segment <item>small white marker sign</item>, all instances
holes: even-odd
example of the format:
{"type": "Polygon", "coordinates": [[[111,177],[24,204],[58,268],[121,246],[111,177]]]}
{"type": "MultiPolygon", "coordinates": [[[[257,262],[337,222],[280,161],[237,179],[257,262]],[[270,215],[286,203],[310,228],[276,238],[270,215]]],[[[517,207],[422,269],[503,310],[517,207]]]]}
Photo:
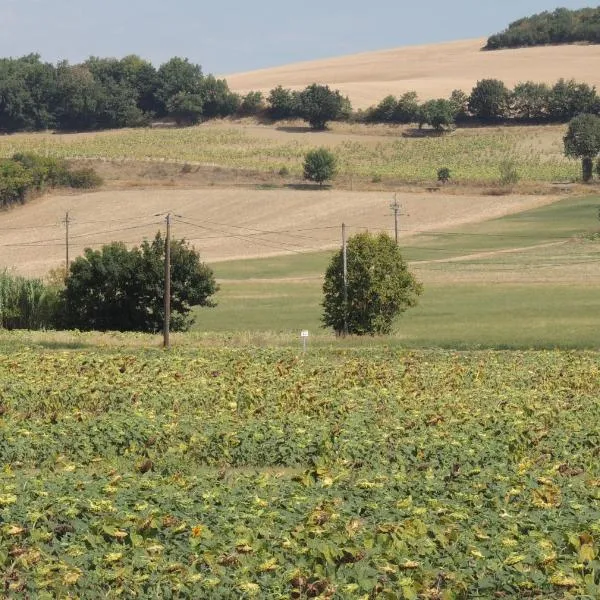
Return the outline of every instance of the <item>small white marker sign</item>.
{"type": "Polygon", "coordinates": [[[300,335],[303,343],[303,351],[305,354],[307,345],[307,340],[309,336],[309,331],[307,330],[302,330],[300,335]]]}

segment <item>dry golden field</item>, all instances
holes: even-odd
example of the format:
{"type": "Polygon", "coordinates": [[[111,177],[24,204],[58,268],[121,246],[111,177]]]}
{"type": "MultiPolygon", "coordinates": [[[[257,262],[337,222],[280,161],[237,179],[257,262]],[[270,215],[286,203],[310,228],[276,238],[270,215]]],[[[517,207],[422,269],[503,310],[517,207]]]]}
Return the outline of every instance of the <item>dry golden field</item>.
{"type": "MultiPolygon", "coordinates": [[[[186,189],[150,188],[63,195],[48,195],[0,215],[0,267],[15,268],[20,274],[41,276],[61,264],[65,256],[65,230],[61,222],[68,210],[70,217],[70,258],[82,253],[85,247],[97,248],[111,241],[124,241],[131,245],[154,236],[159,229],[164,229],[163,217],[156,215],[169,211],[179,216],[174,218],[173,235],[190,240],[207,262],[285,254],[332,248],[340,244],[340,226],[344,221],[351,232],[393,230],[393,218],[390,208],[391,194],[384,192],[355,192],[336,190],[301,190],[285,189],[267,190],[220,188],[186,189]]],[[[401,217],[401,237],[478,222],[547,204],[558,197],[530,195],[488,196],[406,192],[397,195],[406,215],[401,217]]]]}
{"type": "Polygon", "coordinates": [[[462,89],[468,93],[479,79],[498,78],[510,86],[522,81],[530,80],[553,83],[560,78],[572,78],[598,86],[600,82],[600,45],[577,45],[542,47],[485,52],[480,50],[485,42],[482,38],[446,43],[406,47],[300,63],[243,73],[224,75],[233,91],[259,90],[267,92],[278,85],[295,89],[302,88],[314,82],[328,84],[349,96],[355,108],[366,108],[375,104],[389,94],[399,95],[410,90],[416,91],[421,99],[447,96],[455,89],[462,89]]]}

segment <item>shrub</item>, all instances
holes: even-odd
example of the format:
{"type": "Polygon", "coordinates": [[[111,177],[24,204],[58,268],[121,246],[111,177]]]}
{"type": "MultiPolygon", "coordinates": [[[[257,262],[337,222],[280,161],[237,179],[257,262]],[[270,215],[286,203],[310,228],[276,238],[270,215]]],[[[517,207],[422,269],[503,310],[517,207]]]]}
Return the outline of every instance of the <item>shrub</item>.
{"type": "Polygon", "coordinates": [[[437,177],[438,181],[444,184],[448,182],[449,181],[451,176],[451,172],[449,168],[445,167],[439,169],[437,173],[437,177]]]}
{"type": "Polygon", "coordinates": [[[323,182],[330,180],[335,176],[337,170],[336,159],[334,155],[326,148],[322,148],[308,152],[305,158],[304,167],[304,178],[310,181],[314,181],[318,183],[322,186],[323,182]]]}
{"type": "Polygon", "coordinates": [[[78,189],[91,189],[99,187],[103,184],[103,180],[101,176],[97,174],[95,170],[91,168],[83,168],[68,172],[68,182],[70,187],[78,189]]]}
{"type": "Polygon", "coordinates": [[[500,171],[500,184],[505,185],[513,185],[517,183],[520,179],[520,175],[519,175],[515,161],[511,159],[506,159],[500,163],[499,169],[500,171]]]}

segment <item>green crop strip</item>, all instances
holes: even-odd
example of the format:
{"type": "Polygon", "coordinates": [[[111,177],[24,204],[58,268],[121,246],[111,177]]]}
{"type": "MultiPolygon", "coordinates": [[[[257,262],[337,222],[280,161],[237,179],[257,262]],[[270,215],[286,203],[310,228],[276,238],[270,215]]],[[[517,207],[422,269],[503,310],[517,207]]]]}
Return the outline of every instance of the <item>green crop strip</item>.
{"type": "Polygon", "coordinates": [[[167,353],[156,351],[45,351],[22,348],[0,354],[0,584],[6,597],[65,598],[426,598],[461,599],[502,597],[593,598],[600,594],[599,542],[600,538],[600,357],[594,352],[410,352],[381,349],[318,350],[301,358],[288,349],[189,349],[167,353]]]}

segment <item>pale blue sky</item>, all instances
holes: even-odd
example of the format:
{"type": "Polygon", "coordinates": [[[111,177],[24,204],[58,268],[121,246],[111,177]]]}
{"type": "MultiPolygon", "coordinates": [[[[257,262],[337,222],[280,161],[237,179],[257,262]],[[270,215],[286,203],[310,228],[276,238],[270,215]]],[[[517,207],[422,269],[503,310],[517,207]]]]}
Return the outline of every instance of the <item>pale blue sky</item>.
{"type": "Polygon", "coordinates": [[[594,2],[560,0],[556,3],[545,0],[383,0],[221,0],[0,0],[0,56],[18,56],[38,51],[45,60],[53,62],[63,58],[75,63],[91,55],[120,57],[129,54],[139,54],[157,65],[173,56],[182,56],[202,65],[205,73],[226,74],[309,60],[402,46],[485,36],[503,29],[514,19],[559,6],[574,8],[598,5],[594,2]]]}

